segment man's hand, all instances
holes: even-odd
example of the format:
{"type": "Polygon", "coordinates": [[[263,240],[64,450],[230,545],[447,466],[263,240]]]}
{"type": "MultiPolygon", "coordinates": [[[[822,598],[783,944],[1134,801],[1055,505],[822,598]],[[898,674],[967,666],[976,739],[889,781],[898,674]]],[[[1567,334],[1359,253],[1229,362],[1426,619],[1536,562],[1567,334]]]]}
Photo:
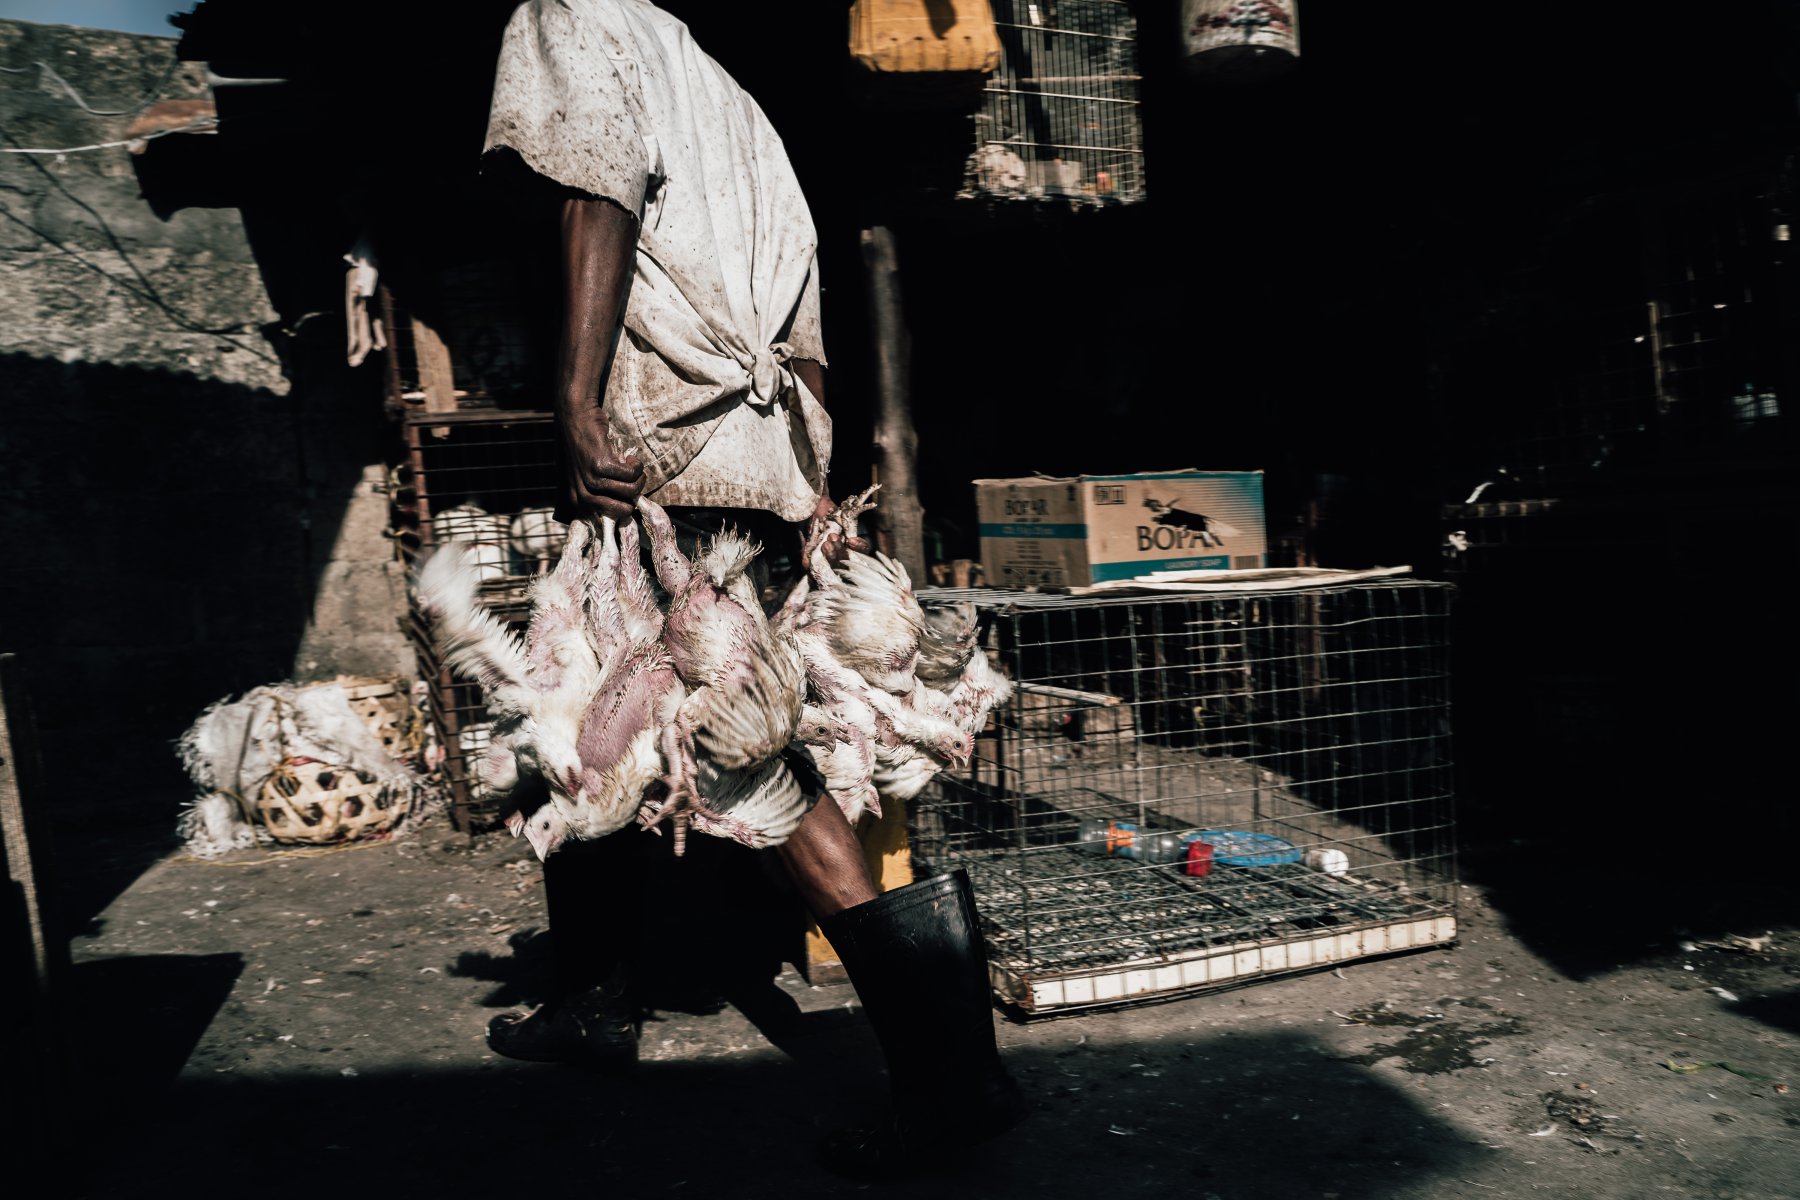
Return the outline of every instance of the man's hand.
{"type": "Polygon", "coordinates": [[[618,455],[613,449],[601,421],[572,420],[563,422],[567,471],[567,504],[576,514],[626,520],[634,514],[637,500],[643,489],[643,469],[633,449],[618,455]]]}
{"type": "Polygon", "coordinates": [[[822,494],[815,509],[813,519],[825,523],[827,532],[821,546],[828,563],[841,564],[847,559],[849,551],[854,550],[865,553],[869,552],[870,546],[868,539],[861,537],[846,537],[841,527],[831,519],[839,506],[827,494],[822,494]]]}

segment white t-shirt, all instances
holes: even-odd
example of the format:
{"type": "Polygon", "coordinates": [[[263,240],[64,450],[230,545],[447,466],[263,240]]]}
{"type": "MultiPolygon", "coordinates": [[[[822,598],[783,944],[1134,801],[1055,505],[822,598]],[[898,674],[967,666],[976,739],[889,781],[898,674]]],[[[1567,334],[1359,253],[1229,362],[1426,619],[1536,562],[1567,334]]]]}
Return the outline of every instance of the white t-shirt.
{"type": "Polygon", "coordinates": [[[662,503],[764,509],[793,522],[809,517],[824,489],[831,448],[830,421],[822,406],[784,364],[793,356],[825,362],[820,330],[815,228],[781,141],[756,103],[694,42],[684,24],[642,0],[535,0],[520,6],[507,27],[498,63],[485,149],[512,148],[532,170],[561,184],[616,202],[640,218],[635,274],[604,398],[615,446],[639,448],[648,490],[662,503]]]}

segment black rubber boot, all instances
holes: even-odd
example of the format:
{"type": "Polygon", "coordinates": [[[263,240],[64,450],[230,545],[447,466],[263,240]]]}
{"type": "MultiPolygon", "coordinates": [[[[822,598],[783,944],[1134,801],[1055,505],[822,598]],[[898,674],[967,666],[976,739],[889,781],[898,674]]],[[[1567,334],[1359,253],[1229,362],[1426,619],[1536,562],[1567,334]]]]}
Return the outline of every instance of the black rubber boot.
{"type": "Polygon", "coordinates": [[[636,1065],[638,1054],[639,1016],[636,1004],[631,1000],[622,968],[608,984],[550,1000],[524,1019],[507,1014],[494,1018],[487,1027],[488,1046],[500,1055],[525,1061],[563,1063],[601,1072],[625,1071],[636,1065]]]}
{"type": "Polygon", "coordinates": [[[574,842],[551,855],[544,865],[552,973],[548,999],[531,1015],[503,1014],[489,1022],[486,1041],[494,1052],[523,1061],[565,1063],[599,1071],[627,1070],[636,1063],[641,1004],[630,984],[639,977],[634,931],[641,925],[637,905],[645,874],[642,833],[630,829],[592,841],[574,842]]]}
{"type": "Polygon", "coordinates": [[[876,1127],[839,1131],[821,1144],[821,1162],[838,1173],[865,1179],[896,1178],[952,1162],[962,1151],[1011,1127],[1023,1116],[1023,1099],[997,1054],[985,954],[966,873],[959,871],[906,886],[819,922],[855,986],[888,1063],[894,1103],[893,1116],[876,1127]]]}

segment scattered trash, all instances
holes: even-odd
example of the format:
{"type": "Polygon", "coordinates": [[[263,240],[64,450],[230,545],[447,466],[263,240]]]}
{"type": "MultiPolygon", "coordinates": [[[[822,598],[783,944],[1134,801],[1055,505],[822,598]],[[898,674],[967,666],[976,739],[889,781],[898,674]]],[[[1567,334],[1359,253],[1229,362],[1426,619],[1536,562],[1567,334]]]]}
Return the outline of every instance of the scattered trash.
{"type": "Polygon", "coordinates": [[[1121,1136],[1135,1136],[1140,1130],[1113,1124],[1108,1127],[1109,1133],[1121,1136]]]}
{"type": "Polygon", "coordinates": [[[1723,1000],[1730,1002],[1735,1002],[1739,1000],[1739,996],[1723,987],[1713,986],[1705,990],[1716,995],[1723,1000]]]}
{"type": "Polygon", "coordinates": [[[1775,1083],[1773,1089],[1776,1093],[1786,1095],[1789,1091],[1789,1085],[1782,1083],[1775,1083]]]}
{"type": "Polygon", "coordinates": [[[1710,1067],[1715,1067],[1740,1077],[1759,1082],[1774,1082],[1771,1077],[1741,1068],[1724,1061],[1704,1061],[1682,1062],[1669,1058],[1663,1065],[1672,1072],[1679,1074],[1694,1074],[1710,1067]]]}
{"type": "Polygon", "coordinates": [[[1598,1151],[1608,1149],[1592,1142],[1591,1137],[1605,1137],[1617,1140],[1642,1141],[1642,1135],[1637,1130],[1603,1123],[1621,1120],[1619,1114],[1601,1115],[1593,1106],[1594,1093],[1584,1085],[1578,1085],[1583,1091],[1570,1093],[1550,1092],[1542,1094],[1542,1100],[1548,1117],[1554,1122],[1565,1122],[1574,1132],[1573,1142],[1598,1151]]]}
{"type": "Polygon", "coordinates": [[[355,1077],[359,1074],[354,1067],[344,1067],[339,1072],[341,1076],[348,1077],[355,1077]]]}
{"type": "Polygon", "coordinates": [[[1545,1137],[1550,1136],[1555,1133],[1555,1125],[1547,1125],[1541,1129],[1527,1135],[1533,1137],[1545,1137]]]}
{"type": "Polygon", "coordinates": [[[1705,941],[1683,944],[1683,949],[1695,948],[1720,950],[1751,954],[1766,954],[1773,948],[1773,939],[1771,930],[1758,937],[1747,937],[1739,935],[1727,935],[1722,941],[1705,941]]]}

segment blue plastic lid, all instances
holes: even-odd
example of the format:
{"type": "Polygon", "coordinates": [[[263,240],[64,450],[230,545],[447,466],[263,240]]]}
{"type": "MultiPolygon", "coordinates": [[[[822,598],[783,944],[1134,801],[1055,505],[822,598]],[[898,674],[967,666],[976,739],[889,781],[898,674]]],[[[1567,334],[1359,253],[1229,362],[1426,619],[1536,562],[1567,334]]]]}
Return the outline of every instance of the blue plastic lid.
{"type": "Polygon", "coordinates": [[[1276,836],[1244,831],[1201,830],[1195,837],[1213,847],[1213,861],[1220,864],[1246,866],[1268,866],[1301,861],[1302,852],[1290,842],[1276,836]]]}

